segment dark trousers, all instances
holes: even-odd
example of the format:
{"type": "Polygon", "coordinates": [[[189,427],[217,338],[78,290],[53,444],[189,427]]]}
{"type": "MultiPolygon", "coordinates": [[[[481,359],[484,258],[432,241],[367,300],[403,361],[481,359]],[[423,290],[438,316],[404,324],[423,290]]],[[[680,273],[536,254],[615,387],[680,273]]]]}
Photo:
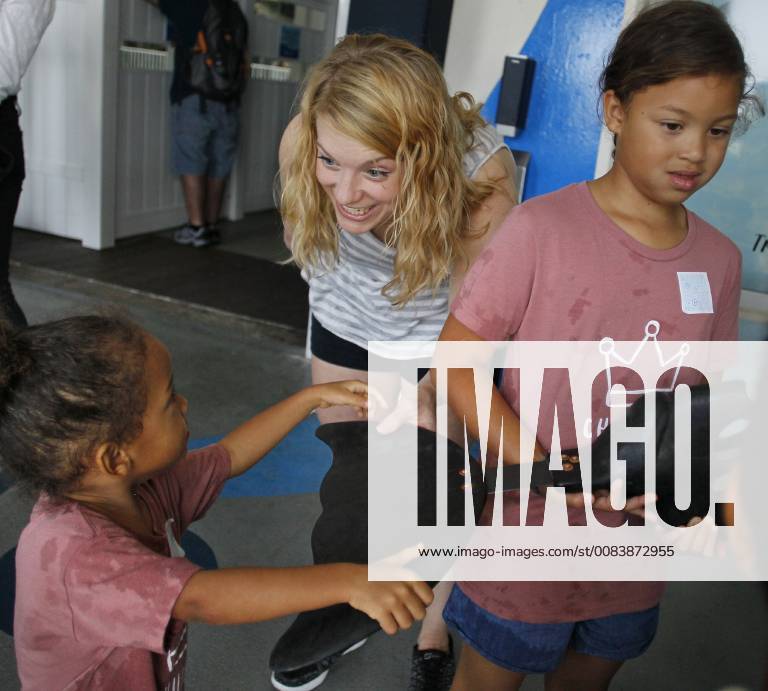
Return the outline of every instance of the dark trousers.
{"type": "Polygon", "coordinates": [[[21,327],[28,325],[25,316],[15,299],[9,281],[9,267],[12,233],[14,221],[25,176],[25,168],[22,138],[15,96],[7,98],[0,103],[0,318],[9,320],[14,326],[21,327]]]}

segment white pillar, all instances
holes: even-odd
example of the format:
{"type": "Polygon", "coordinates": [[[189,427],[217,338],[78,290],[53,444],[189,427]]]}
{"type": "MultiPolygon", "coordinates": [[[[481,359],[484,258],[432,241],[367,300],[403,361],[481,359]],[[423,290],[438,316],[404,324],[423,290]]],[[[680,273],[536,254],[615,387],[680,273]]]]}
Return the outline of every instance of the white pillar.
{"type": "Polygon", "coordinates": [[[20,95],[27,167],[27,176],[16,223],[21,226],[81,240],[86,247],[95,248],[110,247],[114,242],[116,78],[118,53],[118,4],[112,0],[58,0],[54,18],[46,33],[23,81],[20,95]]]}

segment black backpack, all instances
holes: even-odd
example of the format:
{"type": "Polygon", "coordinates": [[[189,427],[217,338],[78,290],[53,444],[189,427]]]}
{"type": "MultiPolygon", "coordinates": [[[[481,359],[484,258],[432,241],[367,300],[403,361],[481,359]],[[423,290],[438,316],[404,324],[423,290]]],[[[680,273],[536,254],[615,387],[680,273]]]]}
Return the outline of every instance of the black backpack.
{"type": "Polygon", "coordinates": [[[188,59],[185,71],[185,82],[196,92],[205,98],[218,101],[230,101],[238,98],[245,88],[249,76],[246,71],[245,52],[247,46],[248,28],[246,19],[237,3],[233,0],[210,0],[196,44],[192,49],[188,59]]]}

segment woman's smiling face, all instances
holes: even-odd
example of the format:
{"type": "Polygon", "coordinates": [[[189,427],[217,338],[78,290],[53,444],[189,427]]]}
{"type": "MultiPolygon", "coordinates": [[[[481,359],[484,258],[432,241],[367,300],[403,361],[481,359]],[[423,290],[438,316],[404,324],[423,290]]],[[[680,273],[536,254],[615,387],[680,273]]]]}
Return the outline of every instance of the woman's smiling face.
{"type": "Polygon", "coordinates": [[[374,231],[378,237],[382,237],[392,216],[395,200],[399,191],[400,177],[394,160],[343,134],[333,127],[325,117],[319,116],[316,123],[317,146],[316,178],[332,201],[338,224],[343,231],[356,234],[374,231]]]}

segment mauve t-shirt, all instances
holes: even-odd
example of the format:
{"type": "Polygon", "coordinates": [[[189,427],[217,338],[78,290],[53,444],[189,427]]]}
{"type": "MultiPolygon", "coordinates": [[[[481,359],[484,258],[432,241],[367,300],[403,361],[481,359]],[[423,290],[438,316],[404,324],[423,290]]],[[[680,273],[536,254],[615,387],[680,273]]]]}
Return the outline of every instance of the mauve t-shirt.
{"type": "MultiPolygon", "coordinates": [[[[466,277],[451,310],[454,318],[486,340],[553,341],[599,341],[606,336],[618,341],[642,341],[650,321],[659,323],[658,340],[706,341],[737,339],[742,256],[735,244],[695,214],[688,211],[688,233],[681,244],[665,251],[648,248],[624,232],[598,206],[585,182],[531,200],[513,209],[466,277]],[[703,298],[707,289],[711,297],[711,311],[704,298],[693,313],[684,312],[684,301],[692,296],[703,298]],[[678,273],[695,276],[694,288],[682,288],[678,273]]],[[[463,591],[484,608],[501,617],[535,623],[575,621],[646,609],[658,603],[663,592],[663,584],[651,582],[466,582],[459,584],[463,591]]],[[[515,373],[504,378],[501,392],[517,414],[520,408],[515,373]]],[[[542,519],[543,499],[533,494],[529,501],[529,523],[542,519]]],[[[542,392],[542,407],[549,406],[559,387],[553,378],[542,392]]],[[[560,429],[561,448],[575,448],[577,439],[566,429],[560,429]]],[[[624,515],[602,513],[604,523],[621,524],[624,515]]],[[[504,506],[511,518],[519,510],[512,497],[504,506]]],[[[544,438],[551,438],[551,421],[540,430],[544,438]]],[[[594,425],[609,414],[607,408],[594,417],[594,425]]],[[[681,376],[677,383],[696,383],[681,376]]]]}
{"type": "Polygon", "coordinates": [[[202,517],[217,496],[230,473],[230,460],[225,448],[216,445],[190,453],[174,467],[138,486],[137,493],[150,512],[156,543],[151,550],[130,533],[101,514],[72,501],[53,501],[41,495],[19,540],[16,558],[17,577],[14,628],[18,670],[24,691],[78,690],[147,691],[156,689],[183,690],[186,658],[186,624],[170,617],[177,599],[188,580],[200,568],[181,556],[171,556],[188,524],[202,517]]]}

